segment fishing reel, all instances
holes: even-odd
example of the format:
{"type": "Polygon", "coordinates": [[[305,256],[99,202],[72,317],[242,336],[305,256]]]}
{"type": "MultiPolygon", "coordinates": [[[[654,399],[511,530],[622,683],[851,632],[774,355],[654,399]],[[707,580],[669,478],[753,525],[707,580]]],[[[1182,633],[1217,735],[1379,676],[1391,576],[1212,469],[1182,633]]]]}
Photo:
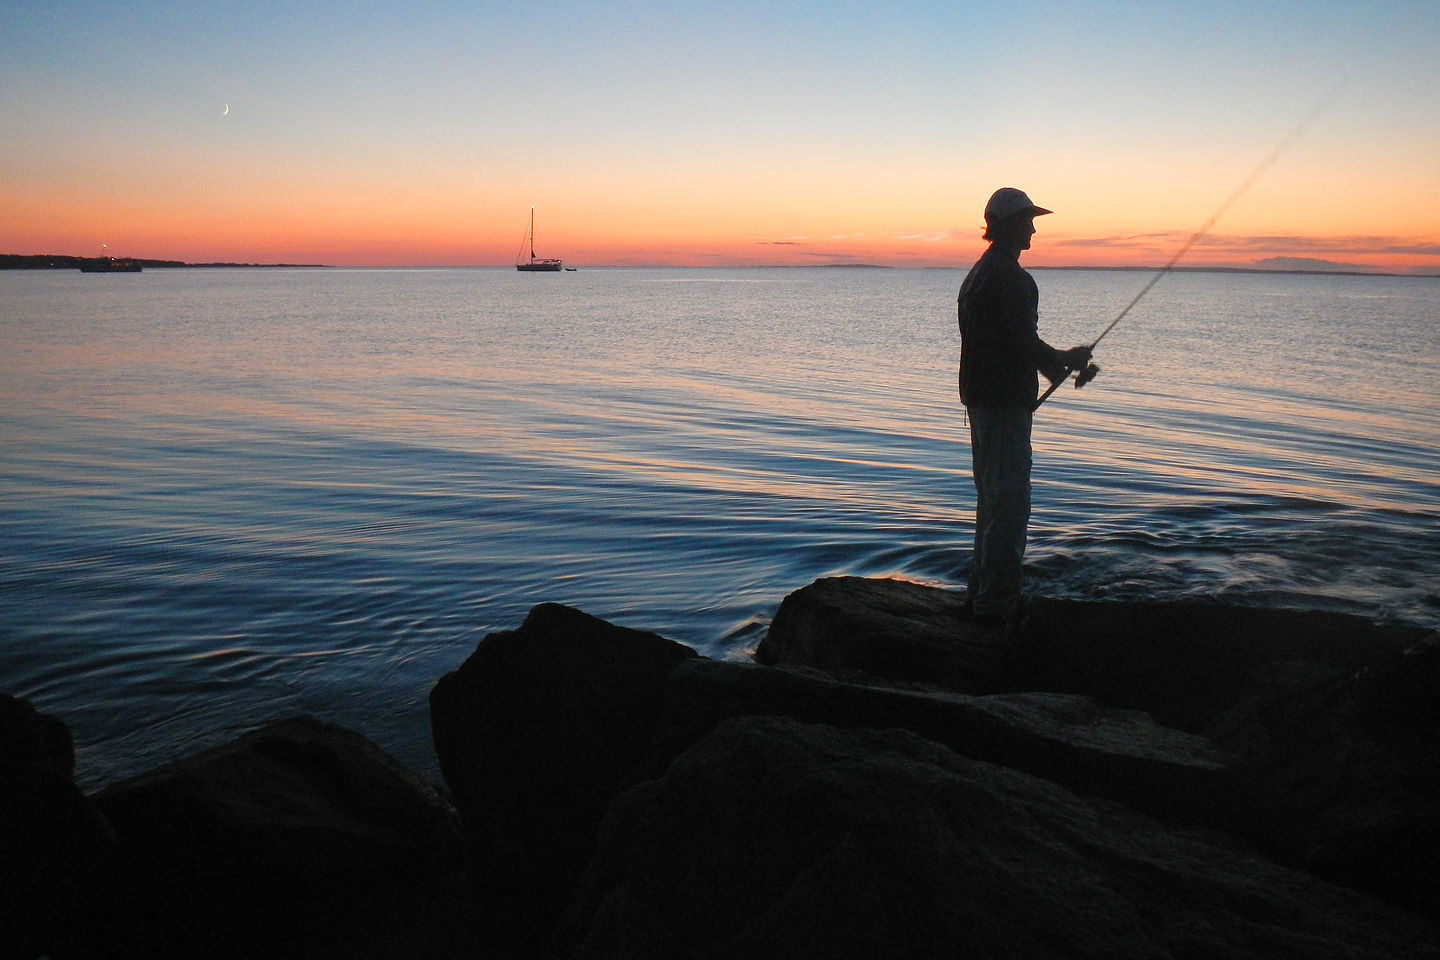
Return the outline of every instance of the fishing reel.
{"type": "MultiPolygon", "coordinates": [[[[1100,367],[1092,362],[1074,374],[1074,384],[1077,389],[1089,382],[1100,372],[1100,367]]],[[[1065,376],[1051,382],[1049,387],[1035,402],[1031,408],[1032,412],[1040,407],[1065,381],[1070,371],[1067,367],[1065,376]]]]}
{"type": "Polygon", "coordinates": [[[1077,390],[1095,378],[1100,371],[1098,365],[1092,362],[1087,365],[1084,369],[1076,373],[1074,380],[1074,385],[1077,390]]]}

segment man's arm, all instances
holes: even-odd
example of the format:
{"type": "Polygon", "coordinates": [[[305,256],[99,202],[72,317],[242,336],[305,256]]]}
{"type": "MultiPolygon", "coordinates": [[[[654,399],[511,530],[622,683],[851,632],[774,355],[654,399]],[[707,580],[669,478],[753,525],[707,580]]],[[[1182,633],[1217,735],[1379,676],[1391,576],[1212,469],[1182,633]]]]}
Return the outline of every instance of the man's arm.
{"type": "Polygon", "coordinates": [[[1052,384],[1061,381],[1069,372],[1082,369],[1090,362],[1092,351],[1090,347],[1085,345],[1077,346],[1065,351],[1058,350],[1037,338],[1039,353],[1037,365],[1041,372],[1052,384]]]}

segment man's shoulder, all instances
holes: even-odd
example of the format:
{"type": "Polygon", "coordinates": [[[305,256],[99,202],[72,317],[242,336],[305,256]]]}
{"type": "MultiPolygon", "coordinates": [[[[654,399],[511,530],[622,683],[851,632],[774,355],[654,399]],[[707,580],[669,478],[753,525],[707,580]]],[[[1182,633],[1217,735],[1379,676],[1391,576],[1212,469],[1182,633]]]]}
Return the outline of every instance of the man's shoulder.
{"type": "Polygon", "coordinates": [[[980,258],[974,265],[967,276],[968,283],[974,288],[982,279],[985,286],[1023,282],[1029,279],[1029,274],[1023,269],[1015,258],[992,246],[980,258]]]}
{"type": "Polygon", "coordinates": [[[992,246],[982,255],[981,260],[988,263],[991,269],[1002,270],[1019,274],[1027,274],[1021,265],[1017,256],[996,246],[992,246]]]}

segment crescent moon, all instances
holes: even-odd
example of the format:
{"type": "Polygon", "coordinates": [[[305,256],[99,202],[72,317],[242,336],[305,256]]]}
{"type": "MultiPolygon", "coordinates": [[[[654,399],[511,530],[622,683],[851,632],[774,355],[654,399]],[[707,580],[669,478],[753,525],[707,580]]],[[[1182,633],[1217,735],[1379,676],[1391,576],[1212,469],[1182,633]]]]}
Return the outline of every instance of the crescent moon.
{"type": "Polygon", "coordinates": [[[227,116],[230,110],[228,103],[226,103],[222,112],[222,116],[227,116]]]}

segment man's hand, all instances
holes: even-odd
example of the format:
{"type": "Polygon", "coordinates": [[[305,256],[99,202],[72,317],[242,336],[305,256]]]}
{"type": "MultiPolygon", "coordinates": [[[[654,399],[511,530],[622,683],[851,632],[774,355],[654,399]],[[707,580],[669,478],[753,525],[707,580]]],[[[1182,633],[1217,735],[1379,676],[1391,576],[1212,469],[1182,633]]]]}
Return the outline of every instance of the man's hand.
{"type": "Polygon", "coordinates": [[[1093,352],[1091,347],[1083,345],[1074,347],[1068,350],[1059,352],[1059,359],[1065,366],[1072,370],[1081,370],[1090,362],[1093,352]]]}

